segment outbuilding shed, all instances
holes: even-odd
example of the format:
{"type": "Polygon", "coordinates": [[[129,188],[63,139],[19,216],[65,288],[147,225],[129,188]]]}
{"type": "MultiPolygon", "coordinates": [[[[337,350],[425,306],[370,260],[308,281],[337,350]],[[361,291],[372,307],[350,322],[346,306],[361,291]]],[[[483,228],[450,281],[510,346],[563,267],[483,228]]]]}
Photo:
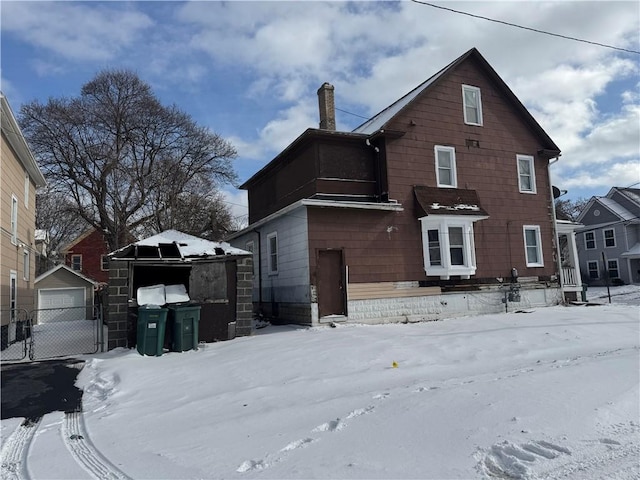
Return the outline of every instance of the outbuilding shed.
{"type": "Polygon", "coordinates": [[[58,321],[81,320],[92,317],[93,313],[95,282],[65,265],[58,265],[39,276],[34,280],[35,294],[35,303],[38,311],[47,313],[34,316],[37,323],[45,323],[58,321]]]}
{"type": "Polygon", "coordinates": [[[109,281],[107,319],[109,329],[108,348],[134,347],[136,339],[136,312],[138,307],[136,295],[139,288],[161,284],[168,285],[184,285],[191,301],[201,306],[199,340],[206,342],[227,339],[232,336],[251,335],[252,321],[252,294],[253,272],[252,253],[232,246],[225,242],[213,242],[174,230],[169,230],[131,244],[110,254],[109,281]],[[228,326],[235,326],[232,332],[228,326]]]}

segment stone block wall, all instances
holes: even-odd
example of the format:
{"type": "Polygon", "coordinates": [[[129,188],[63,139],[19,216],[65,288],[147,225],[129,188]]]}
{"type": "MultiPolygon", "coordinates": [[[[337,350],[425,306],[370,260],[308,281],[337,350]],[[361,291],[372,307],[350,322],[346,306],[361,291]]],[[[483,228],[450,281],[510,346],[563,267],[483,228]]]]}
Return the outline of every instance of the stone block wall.
{"type": "Polygon", "coordinates": [[[236,336],[243,336],[251,335],[252,331],[253,307],[252,299],[253,283],[253,260],[251,256],[241,257],[237,258],[236,283],[236,336]]]}
{"type": "Polygon", "coordinates": [[[110,261],[109,276],[109,283],[107,299],[106,319],[108,327],[108,350],[120,347],[131,347],[127,341],[128,327],[129,273],[128,262],[123,261],[112,260],[110,261]]]}

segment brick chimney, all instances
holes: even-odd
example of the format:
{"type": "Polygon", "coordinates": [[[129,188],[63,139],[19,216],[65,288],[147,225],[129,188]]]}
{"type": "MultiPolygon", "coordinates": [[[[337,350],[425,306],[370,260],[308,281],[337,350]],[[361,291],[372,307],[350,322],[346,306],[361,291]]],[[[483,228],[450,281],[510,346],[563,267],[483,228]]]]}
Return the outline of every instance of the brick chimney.
{"type": "Polygon", "coordinates": [[[336,131],[334,95],[334,86],[326,82],[317,91],[319,106],[320,123],[319,126],[320,129],[336,131]]]}

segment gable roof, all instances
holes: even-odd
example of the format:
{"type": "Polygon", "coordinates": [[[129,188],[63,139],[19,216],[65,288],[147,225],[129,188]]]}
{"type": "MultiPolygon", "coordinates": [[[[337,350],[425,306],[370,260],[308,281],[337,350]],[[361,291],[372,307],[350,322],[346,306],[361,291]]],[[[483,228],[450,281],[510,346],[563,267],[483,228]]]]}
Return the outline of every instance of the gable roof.
{"type": "Polygon", "coordinates": [[[69,272],[83,280],[92,285],[97,285],[97,282],[96,282],[65,265],[61,264],[45,272],[39,276],[34,280],[34,284],[55,273],[61,270],[65,270],[69,272]]]}
{"type": "MultiPolygon", "coordinates": [[[[607,209],[622,221],[627,221],[638,220],[638,216],[631,212],[623,206],[610,197],[616,189],[619,193],[622,190],[638,190],[636,189],[617,189],[614,187],[606,197],[601,197],[595,196],[590,199],[586,206],[581,212],[576,220],[578,222],[582,222],[587,215],[593,208],[597,204],[607,209]]],[[[603,224],[598,224],[603,226],[611,223],[610,221],[603,224]]],[[[592,224],[590,227],[597,226],[592,224]]],[[[631,199],[633,201],[637,201],[632,199],[631,199]]]]}
{"type": "Polygon", "coordinates": [[[618,193],[625,197],[640,208],[640,189],[632,188],[627,187],[627,188],[616,187],[612,187],[608,193],[606,198],[612,198],[615,193],[618,193]]]}
{"type": "MultiPolygon", "coordinates": [[[[65,254],[75,246],[85,239],[97,230],[95,227],[91,227],[86,230],[66,245],[59,249],[61,253],[65,254]]],[[[106,244],[105,249],[106,251],[106,244]]]]}
{"type": "Polygon", "coordinates": [[[16,153],[18,160],[23,166],[37,187],[42,187],[46,185],[46,181],[26,141],[5,95],[0,91],[0,122],[2,132],[13,149],[16,153]]]}
{"type": "Polygon", "coordinates": [[[476,48],[472,48],[435,74],[417,87],[395,102],[355,129],[352,133],[361,133],[372,135],[385,128],[398,113],[422,94],[426,92],[440,80],[445,77],[463,62],[474,58],[498,88],[514,106],[529,126],[541,139],[549,156],[556,156],[561,152],[557,146],[502,79],[476,48]]]}

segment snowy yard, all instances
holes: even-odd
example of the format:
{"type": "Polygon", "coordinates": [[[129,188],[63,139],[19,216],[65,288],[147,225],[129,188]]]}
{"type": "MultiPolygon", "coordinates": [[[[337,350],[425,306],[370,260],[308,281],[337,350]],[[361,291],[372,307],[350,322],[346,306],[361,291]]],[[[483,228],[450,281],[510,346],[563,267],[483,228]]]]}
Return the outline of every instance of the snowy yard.
{"type": "MultiPolygon", "coordinates": [[[[640,355],[640,288],[612,287],[612,306],[605,302],[606,289],[589,289],[588,298],[603,305],[540,308],[518,313],[479,316],[416,324],[367,326],[355,325],[316,328],[266,327],[253,336],[204,345],[198,350],[145,358],[133,350],[122,349],[89,357],[77,383],[84,389],[84,414],[70,419],[61,413],[46,414],[29,446],[28,474],[32,479],[105,478],[231,479],[235,478],[294,479],[322,478],[341,479],[479,479],[484,478],[547,479],[635,479],[640,477],[640,400],[638,371],[640,355]]],[[[2,442],[19,426],[20,418],[2,421],[2,442]]]]}

